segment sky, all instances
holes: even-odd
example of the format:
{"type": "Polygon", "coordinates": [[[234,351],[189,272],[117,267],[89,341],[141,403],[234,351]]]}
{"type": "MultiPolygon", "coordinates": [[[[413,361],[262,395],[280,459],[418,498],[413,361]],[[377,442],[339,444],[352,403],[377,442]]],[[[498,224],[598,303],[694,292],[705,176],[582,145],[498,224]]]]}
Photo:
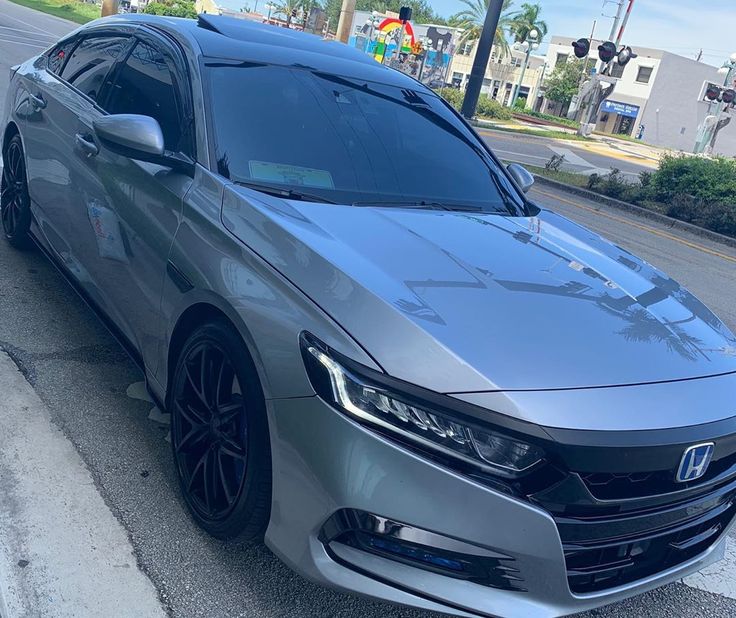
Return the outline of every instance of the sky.
{"type": "MultiPolygon", "coordinates": [[[[635,0],[623,42],[635,48],[637,44],[644,47],[663,49],[681,55],[695,58],[699,50],[704,48],[702,61],[720,66],[736,49],[736,0],[635,0]]],[[[618,3],[614,1],[590,0],[525,0],[539,3],[542,8],[542,17],[547,22],[549,34],[568,36],[574,38],[589,37],[594,19],[597,20],[596,38],[608,38],[618,3]]],[[[436,11],[443,15],[449,15],[463,7],[460,0],[430,0],[436,11]]],[[[519,7],[524,0],[514,0],[514,6],[519,7]]]]}
{"type": "MultiPolygon", "coordinates": [[[[626,34],[623,42],[635,48],[637,44],[646,47],[662,49],[694,59],[703,47],[703,61],[719,67],[736,49],[736,0],[635,0],[626,34]]],[[[520,7],[524,1],[537,2],[542,6],[542,16],[549,26],[549,34],[568,36],[572,38],[589,37],[594,18],[598,21],[595,38],[609,37],[618,0],[518,0],[513,0],[512,9],[520,7]]],[[[461,0],[428,0],[439,14],[447,17],[461,10],[464,6],[461,0]]],[[[255,0],[218,0],[223,5],[236,9],[248,3],[252,8],[255,0]]],[[[544,53],[546,48],[543,44],[539,52],[544,53]]],[[[265,4],[266,0],[258,1],[265,4]]]]}

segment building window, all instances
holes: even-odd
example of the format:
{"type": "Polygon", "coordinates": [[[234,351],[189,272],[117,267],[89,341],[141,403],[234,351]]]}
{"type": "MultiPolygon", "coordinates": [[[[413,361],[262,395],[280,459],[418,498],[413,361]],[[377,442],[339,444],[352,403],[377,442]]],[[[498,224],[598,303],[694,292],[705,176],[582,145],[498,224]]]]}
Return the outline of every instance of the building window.
{"type": "Polygon", "coordinates": [[[567,62],[570,54],[558,53],[557,54],[556,60],[555,64],[563,64],[567,62]]]}
{"type": "Polygon", "coordinates": [[[625,65],[621,65],[614,61],[611,65],[611,69],[610,76],[620,78],[623,76],[625,65]]]}
{"type": "Polygon", "coordinates": [[[638,72],[636,80],[637,82],[646,84],[649,83],[653,71],[653,67],[640,66],[638,72]]]}
{"type": "Polygon", "coordinates": [[[471,54],[473,50],[474,42],[470,41],[471,42],[466,42],[461,45],[458,53],[461,55],[471,55],[471,54]]]}

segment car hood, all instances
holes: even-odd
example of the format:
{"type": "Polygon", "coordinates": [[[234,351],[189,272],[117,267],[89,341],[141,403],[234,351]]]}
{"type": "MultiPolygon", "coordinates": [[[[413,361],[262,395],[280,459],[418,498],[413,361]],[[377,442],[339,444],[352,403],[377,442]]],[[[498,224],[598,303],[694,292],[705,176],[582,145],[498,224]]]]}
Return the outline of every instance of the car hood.
{"type": "Polygon", "coordinates": [[[347,206],[288,201],[259,194],[244,188],[226,188],[223,204],[223,220],[227,228],[297,286],[356,339],[388,374],[441,393],[577,388],[652,383],[723,374],[736,371],[736,338],[713,313],[678,283],[640,259],[557,214],[542,210],[538,216],[526,218],[464,212],[347,206]]]}

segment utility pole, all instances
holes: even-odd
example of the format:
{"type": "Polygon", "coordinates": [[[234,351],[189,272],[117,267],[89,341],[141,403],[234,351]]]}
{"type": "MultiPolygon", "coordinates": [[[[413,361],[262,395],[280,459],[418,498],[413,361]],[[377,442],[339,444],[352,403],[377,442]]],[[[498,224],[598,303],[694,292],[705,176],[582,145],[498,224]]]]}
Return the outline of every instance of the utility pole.
{"type": "Polygon", "coordinates": [[[628,21],[630,17],[634,2],[634,0],[629,0],[629,3],[617,36],[615,40],[617,50],[621,43],[628,21]]]}
{"type": "Polygon", "coordinates": [[[534,49],[538,48],[539,44],[539,34],[536,29],[532,29],[529,33],[526,41],[522,45],[526,44],[527,46],[524,62],[518,83],[515,88],[513,96],[511,99],[510,106],[513,109],[519,96],[520,90],[523,84],[523,80],[529,63],[531,54],[534,49]]]}
{"type": "Polygon", "coordinates": [[[118,14],[118,10],[119,0],[102,0],[101,13],[101,17],[118,14]]]}
{"type": "MultiPolygon", "coordinates": [[[[728,122],[722,123],[722,117],[723,113],[730,104],[722,105],[722,96],[719,96],[717,100],[713,101],[709,104],[708,111],[699,131],[694,150],[695,155],[705,152],[709,154],[713,151],[718,133],[728,122]]],[[[736,52],[729,57],[720,70],[724,76],[723,90],[734,88],[734,77],[736,77],[736,52]]]]}
{"type": "Polygon", "coordinates": [[[347,44],[349,39],[356,6],[356,0],[343,0],[338,23],[336,35],[336,39],[347,44]]]}
{"type": "MultiPolygon", "coordinates": [[[[614,41],[618,33],[621,20],[623,13],[624,7],[626,0],[617,0],[618,4],[618,8],[616,13],[608,39],[610,41],[614,41]]],[[[602,74],[606,66],[606,63],[601,62],[599,73],[602,74]]],[[[592,45],[592,38],[591,43],[592,45]]]]}
{"type": "Polygon", "coordinates": [[[489,3],[481,34],[478,43],[475,56],[461,109],[461,113],[466,119],[470,119],[474,116],[487,66],[503,6],[503,0],[489,0],[489,3]]]}
{"type": "MultiPolygon", "coordinates": [[[[609,41],[614,41],[617,51],[620,44],[631,14],[634,0],[628,0],[628,6],[624,15],[624,5],[627,0],[619,0],[619,6],[614,20],[609,38],[609,41]]],[[[597,118],[598,109],[603,101],[610,93],[613,87],[609,87],[608,92],[604,94],[602,85],[598,83],[592,93],[588,110],[586,116],[586,124],[591,124],[592,121],[597,118]]],[[[599,74],[603,75],[606,69],[611,63],[606,63],[602,61],[599,74]]]]}

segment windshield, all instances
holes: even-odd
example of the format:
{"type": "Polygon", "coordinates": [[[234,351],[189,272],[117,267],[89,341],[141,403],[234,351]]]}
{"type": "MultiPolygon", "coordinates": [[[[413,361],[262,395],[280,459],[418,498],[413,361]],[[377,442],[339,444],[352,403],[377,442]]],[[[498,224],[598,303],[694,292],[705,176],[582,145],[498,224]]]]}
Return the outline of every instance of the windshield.
{"type": "Polygon", "coordinates": [[[325,201],[345,204],[430,207],[445,207],[520,215],[524,203],[473,134],[460,123],[438,97],[426,91],[394,87],[295,68],[265,65],[211,63],[208,68],[212,98],[218,173],[256,189],[257,185],[281,187],[323,196],[325,201]]]}

